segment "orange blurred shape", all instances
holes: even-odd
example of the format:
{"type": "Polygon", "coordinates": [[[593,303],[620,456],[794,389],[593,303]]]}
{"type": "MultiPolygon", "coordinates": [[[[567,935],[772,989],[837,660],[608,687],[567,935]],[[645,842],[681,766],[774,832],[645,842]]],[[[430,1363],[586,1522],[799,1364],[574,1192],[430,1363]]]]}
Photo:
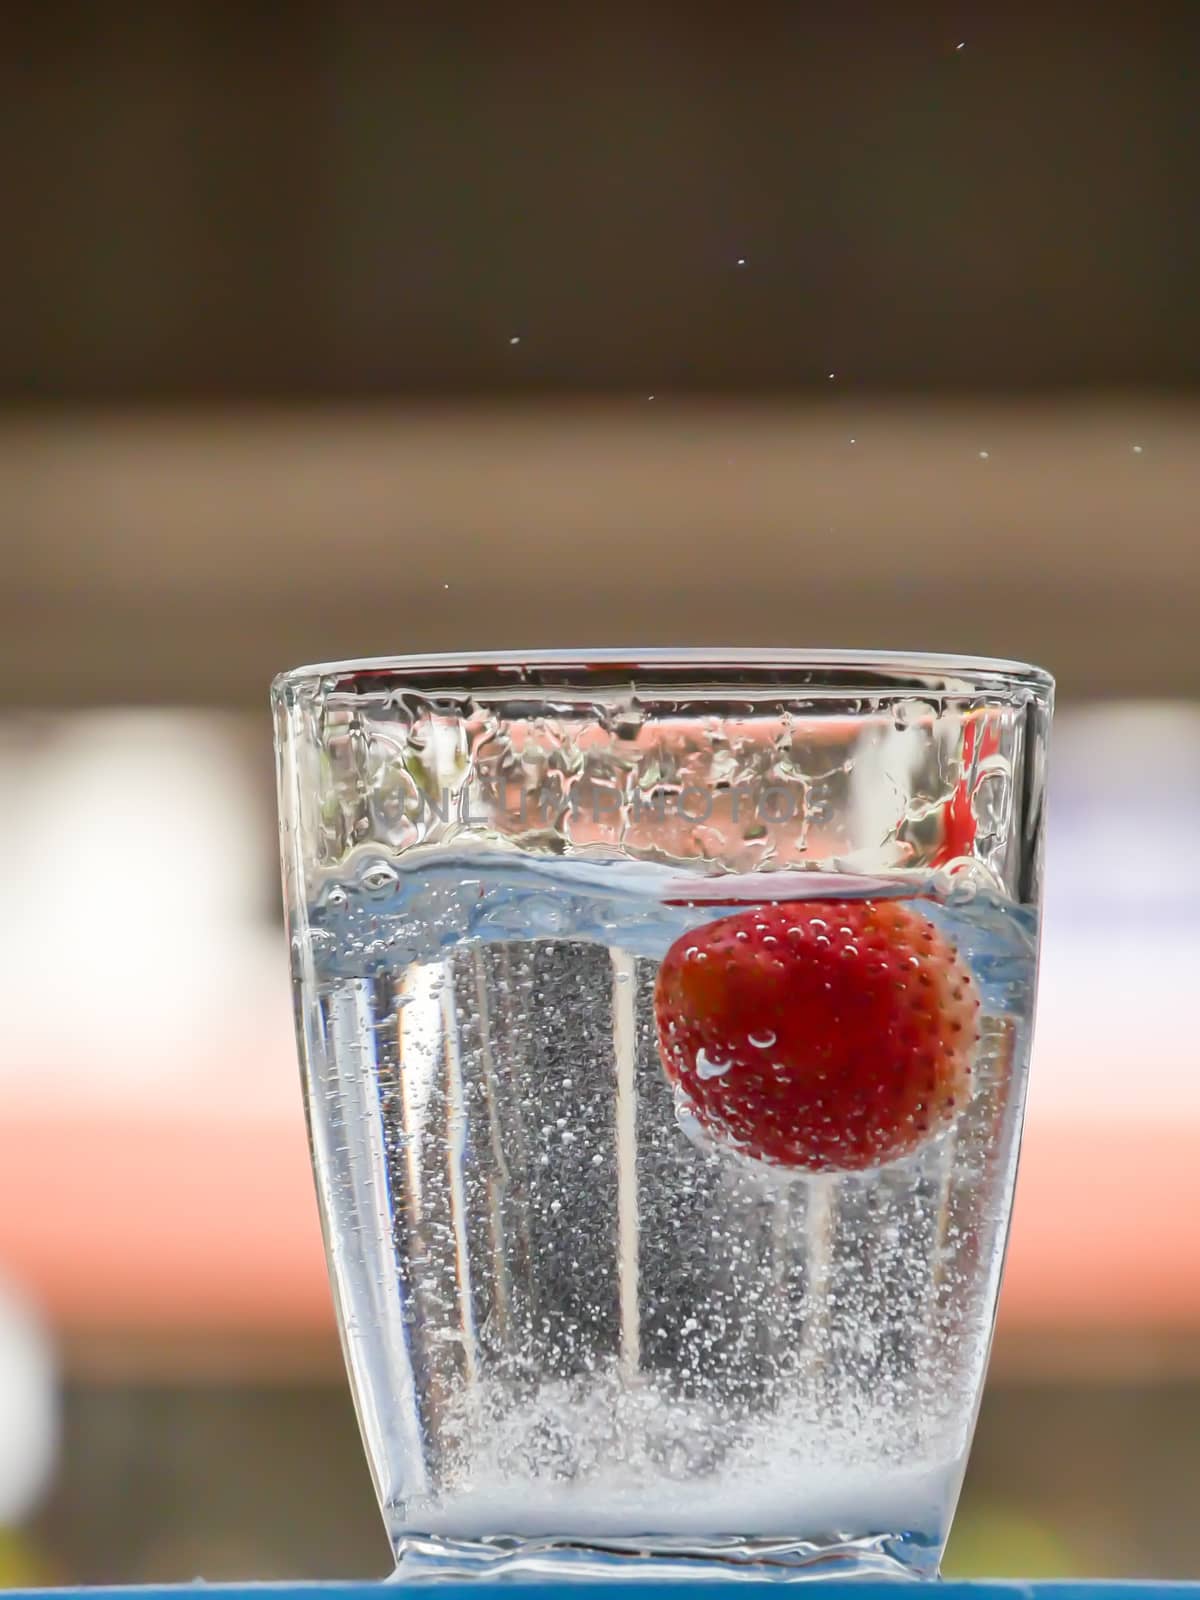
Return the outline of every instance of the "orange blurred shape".
{"type": "MultiPolygon", "coordinates": [[[[228,1117],[96,1121],[7,1120],[0,1155],[0,1263],[35,1296],[61,1329],[302,1333],[328,1330],[332,1314],[299,1104],[293,1114],[238,1121],[228,1117]]],[[[1195,1162],[1195,1131],[1188,1127],[1077,1127],[1046,1120],[1030,1127],[1022,1163],[1009,1264],[1002,1299],[1002,1324],[1009,1329],[1200,1329],[1200,1163],[1195,1162]]]]}

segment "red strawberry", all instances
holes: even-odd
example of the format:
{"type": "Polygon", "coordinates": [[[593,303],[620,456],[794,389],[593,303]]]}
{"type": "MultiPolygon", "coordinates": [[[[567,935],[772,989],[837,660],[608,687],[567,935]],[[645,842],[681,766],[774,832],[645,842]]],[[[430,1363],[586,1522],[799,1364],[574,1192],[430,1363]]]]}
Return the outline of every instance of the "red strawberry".
{"type": "Polygon", "coordinates": [[[684,935],[669,949],[658,974],[655,1002],[660,1051],[668,1075],[708,1133],[767,1163],[817,1172],[861,1170],[904,1156],[953,1119],[968,1096],[972,1056],[978,1039],[978,995],[971,974],[953,946],[921,912],[902,900],[813,901],[775,904],[718,920],[684,935]]]}

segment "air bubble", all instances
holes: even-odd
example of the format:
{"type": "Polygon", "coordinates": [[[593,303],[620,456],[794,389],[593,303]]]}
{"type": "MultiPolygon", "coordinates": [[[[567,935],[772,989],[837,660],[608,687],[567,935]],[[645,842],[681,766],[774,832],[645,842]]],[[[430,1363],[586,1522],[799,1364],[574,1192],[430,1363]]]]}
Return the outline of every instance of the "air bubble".
{"type": "Polygon", "coordinates": [[[383,861],[373,863],[364,873],[359,880],[363,888],[372,893],[381,893],[396,886],[399,880],[396,870],[383,861]]]}

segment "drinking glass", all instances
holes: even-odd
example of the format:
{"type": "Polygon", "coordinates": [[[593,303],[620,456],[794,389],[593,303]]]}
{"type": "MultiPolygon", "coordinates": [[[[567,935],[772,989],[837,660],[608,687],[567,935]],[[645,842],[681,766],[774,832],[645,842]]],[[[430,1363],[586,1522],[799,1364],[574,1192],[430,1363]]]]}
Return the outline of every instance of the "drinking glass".
{"type": "Polygon", "coordinates": [[[311,1149],[340,1330],[367,1454],[401,1575],[821,1574],[833,1570],[935,1575],[968,1453],[989,1348],[1016,1169],[1035,992],[1050,677],[1020,663],[884,654],[724,651],[601,652],[406,658],[315,666],[283,674],[274,685],[285,894],[311,1149]]]}

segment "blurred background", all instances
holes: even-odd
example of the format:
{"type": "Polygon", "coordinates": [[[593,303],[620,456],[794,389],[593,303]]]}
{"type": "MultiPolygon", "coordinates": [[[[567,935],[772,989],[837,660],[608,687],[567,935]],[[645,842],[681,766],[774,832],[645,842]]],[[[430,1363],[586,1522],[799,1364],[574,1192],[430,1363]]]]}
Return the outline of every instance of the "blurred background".
{"type": "Polygon", "coordinates": [[[0,261],[0,825],[7,848],[0,987],[0,1583],[383,1574],[388,1562],[336,1349],[304,1141],[279,914],[266,686],[273,671],[311,659],[427,649],[670,643],[886,646],[1007,654],[1046,664],[1059,678],[1043,984],[1030,1122],[995,1360],[949,1562],[951,1573],[1200,1577],[1200,1067],[1192,1002],[1200,963],[1200,169],[1195,117],[1200,9],[1191,4],[631,6],[43,4],[6,17],[0,60],[5,245],[0,261]]]}

